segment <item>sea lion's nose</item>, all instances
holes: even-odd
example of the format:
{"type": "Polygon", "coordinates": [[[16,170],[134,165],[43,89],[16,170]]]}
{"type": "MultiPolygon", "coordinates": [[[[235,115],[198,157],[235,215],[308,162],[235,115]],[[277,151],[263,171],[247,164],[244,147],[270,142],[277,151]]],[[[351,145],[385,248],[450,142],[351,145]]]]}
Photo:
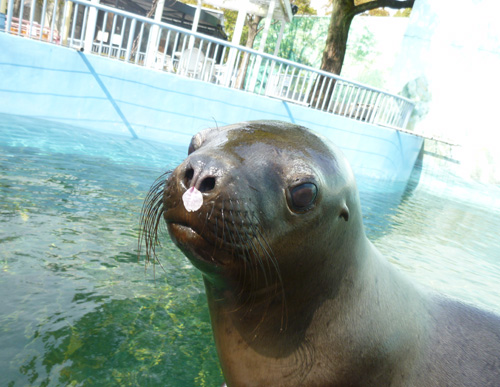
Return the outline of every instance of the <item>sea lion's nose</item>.
{"type": "Polygon", "coordinates": [[[216,186],[217,182],[222,176],[223,167],[217,160],[204,158],[197,158],[195,159],[188,159],[185,163],[183,170],[181,173],[181,183],[186,190],[192,187],[194,187],[202,193],[210,193],[216,186]]]}

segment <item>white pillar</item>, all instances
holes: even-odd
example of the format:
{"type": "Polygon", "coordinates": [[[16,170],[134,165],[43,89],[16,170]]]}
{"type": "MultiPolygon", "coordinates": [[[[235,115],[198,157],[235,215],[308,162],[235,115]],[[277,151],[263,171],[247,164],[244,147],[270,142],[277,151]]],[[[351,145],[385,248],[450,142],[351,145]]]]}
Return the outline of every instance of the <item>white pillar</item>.
{"type": "MultiPolygon", "coordinates": [[[[159,25],[153,25],[150,31],[146,53],[145,63],[147,67],[152,67],[155,65],[155,61],[158,48],[159,30],[159,25]]],[[[154,21],[157,22],[161,22],[162,17],[164,8],[165,0],[158,0],[158,2],[155,10],[154,21]]]]}
{"type": "Polygon", "coordinates": [[[281,22],[280,31],[279,33],[278,40],[277,40],[274,52],[274,56],[278,56],[279,52],[279,50],[282,39],[284,33],[284,29],[286,24],[284,20],[282,21],[281,22]]]}
{"type": "MultiPolygon", "coordinates": [[[[202,2],[203,1],[199,0],[197,2],[197,6],[193,21],[192,28],[192,32],[196,32],[198,27],[201,11],[202,2]]],[[[195,42],[195,38],[191,35],[189,42],[188,48],[193,48],[195,42]]]]}
{"type": "MultiPolygon", "coordinates": [[[[92,46],[95,34],[97,18],[98,11],[97,8],[91,6],[89,10],[86,28],[84,42],[84,50],[87,54],[92,52],[92,46]]],[[[95,4],[99,4],[99,0],[91,0],[91,2],[95,4]]]]}
{"type": "MultiPolygon", "coordinates": [[[[238,12],[238,14],[233,34],[232,43],[239,45],[247,13],[246,8],[242,7],[238,12]]],[[[233,73],[234,68],[236,59],[237,49],[231,48],[229,52],[227,64],[226,77],[224,81],[224,85],[228,86],[233,73]]]]}
{"type": "Polygon", "coordinates": [[[240,41],[242,33],[246,18],[247,13],[246,9],[242,7],[238,12],[237,18],[233,34],[232,43],[240,45],[240,41]]]}
{"type": "Polygon", "coordinates": [[[276,3],[276,0],[270,0],[267,15],[265,21],[262,37],[261,41],[260,42],[259,51],[263,52],[265,47],[270,26],[272,21],[276,3]]]}
{"type": "MultiPolygon", "coordinates": [[[[270,0],[267,15],[265,19],[265,22],[261,40],[260,42],[259,49],[260,52],[264,52],[265,47],[270,26],[273,16],[276,3],[276,0],[270,0]]],[[[252,76],[251,81],[248,89],[252,92],[254,90],[256,83],[260,67],[262,61],[262,57],[258,56],[254,64],[252,71],[252,76]]]]}

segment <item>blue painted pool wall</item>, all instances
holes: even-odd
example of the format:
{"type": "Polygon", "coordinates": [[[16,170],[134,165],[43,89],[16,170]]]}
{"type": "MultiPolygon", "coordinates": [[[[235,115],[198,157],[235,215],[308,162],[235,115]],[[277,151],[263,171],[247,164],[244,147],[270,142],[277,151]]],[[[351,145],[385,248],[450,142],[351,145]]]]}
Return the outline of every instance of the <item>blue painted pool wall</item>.
{"type": "Polygon", "coordinates": [[[266,119],[287,121],[306,126],[334,142],[346,155],[356,175],[391,181],[407,181],[422,144],[422,139],[412,135],[336,116],[279,100],[230,89],[93,55],[87,55],[76,50],[0,33],[0,112],[40,118],[103,131],[187,146],[192,135],[204,128],[249,120],[266,119]]]}

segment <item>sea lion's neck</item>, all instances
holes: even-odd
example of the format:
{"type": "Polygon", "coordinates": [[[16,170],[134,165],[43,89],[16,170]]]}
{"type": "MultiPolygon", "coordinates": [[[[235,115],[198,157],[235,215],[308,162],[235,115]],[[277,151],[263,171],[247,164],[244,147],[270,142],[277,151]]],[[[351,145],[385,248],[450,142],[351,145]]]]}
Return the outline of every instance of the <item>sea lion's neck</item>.
{"type": "MultiPolygon", "coordinates": [[[[308,375],[327,384],[358,380],[360,384],[372,382],[391,384],[398,364],[413,364],[402,359],[418,356],[419,348],[412,351],[410,343],[425,341],[425,327],[416,323],[426,321],[421,315],[427,315],[421,295],[387,263],[365,237],[357,242],[358,249],[350,249],[351,257],[341,257],[358,263],[343,272],[343,278],[335,278],[331,283],[340,280],[340,286],[330,285],[318,275],[316,280],[304,278],[300,283],[308,286],[285,287],[286,306],[284,310],[282,300],[274,291],[275,299],[265,297],[267,289],[263,289],[255,296],[253,305],[249,300],[239,305],[236,296],[229,291],[224,292],[205,282],[215,341],[225,377],[229,385],[245,385],[245,380],[254,380],[256,376],[262,375],[262,385],[307,385],[308,375]],[[355,375],[351,375],[347,370],[357,370],[355,375]]],[[[411,371],[407,369],[398,369],[399,377],[411,371]]],[[[290,280],[285,276],[284,281],[290,280]]]]}

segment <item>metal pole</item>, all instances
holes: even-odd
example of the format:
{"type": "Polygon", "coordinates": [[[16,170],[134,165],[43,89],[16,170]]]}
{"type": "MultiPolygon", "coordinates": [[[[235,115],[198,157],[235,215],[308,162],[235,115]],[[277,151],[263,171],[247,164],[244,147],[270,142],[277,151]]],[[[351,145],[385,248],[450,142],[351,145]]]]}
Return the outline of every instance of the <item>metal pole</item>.
{"type": "MultiPolygon", "coordinates": [[[[90,7],[87,21],[86,30],[84,41],[84,50],[88,53],[92,52],[92,48],[96,27],[97,17],[98,11],[96,7],[90,7]]],[[[99,4],[99,0],[91,0],[91,2],[95,4],[99,4]]]]}

